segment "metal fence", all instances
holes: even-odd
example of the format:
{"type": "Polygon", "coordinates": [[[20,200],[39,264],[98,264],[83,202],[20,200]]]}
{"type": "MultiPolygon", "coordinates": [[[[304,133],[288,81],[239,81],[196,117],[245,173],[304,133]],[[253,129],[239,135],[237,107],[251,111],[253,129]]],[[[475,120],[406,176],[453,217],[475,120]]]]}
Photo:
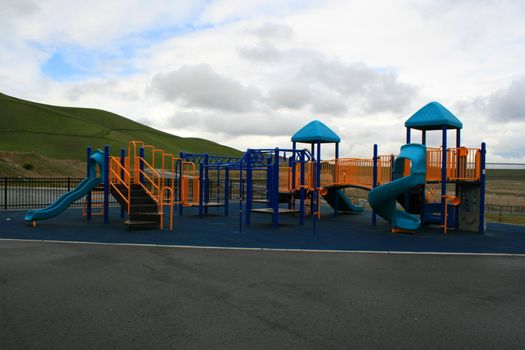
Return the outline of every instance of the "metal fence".
{"type": "MultiPolygon", "coordinates": [[[[4,177],[0,179],[1,183],[0,208],[4,210],[13,209],[32,209],[45,207],[49,205],[61,196],[77,186],[83,179],[70,177],[64,178],[40,178],[4,177]]],[[[71,204],[71,207],[82,207],[85,200],[84,198],[71,204]]],[[[116,200],[110,196],[110,204],[117,204],[116,200]]]]}
{"type": "Polygon", "coordinates": [[[525,204],[523,205],[501,205],[487,204],[486,208],[486,212],[489,213],[496,213],[500,215],[504,214],[509,215],[516,215],[525,216],[525,204]]]}
{"type": "MultiPolygon", "coordinates": [[[[71,177],[61,178],[41,178],[1,177],[0,180],[0,210],[17,209],[34,209],[47,207],[63,195],[77,186],[84,179],[71,177]]],[[[211,201],[216,200],[221,202],[224,197],[224,180],[219,181],[210,179],[210,183],[209,196],[211,201]]],[[[266,190],[265,182],[261,180],[254,180],[253,191],[254,198],[265,198],[266,190]]],[[[239,198],[239,179],[230,179],[229,184],[229,198],[234,200],[239,198]]],[[[70,207],[82,207],[85,201],[85,197],[71,204],[70,207]]],[[[95,192],[93,198],[93,202],[102,202],[102,195],[95,192]]],[[[114,197],[110,195],[109,200],[109,205],[119,205],[114,197]]],[[[246,189],[246,180],[243,178],[243,185],[246,189]]]]}

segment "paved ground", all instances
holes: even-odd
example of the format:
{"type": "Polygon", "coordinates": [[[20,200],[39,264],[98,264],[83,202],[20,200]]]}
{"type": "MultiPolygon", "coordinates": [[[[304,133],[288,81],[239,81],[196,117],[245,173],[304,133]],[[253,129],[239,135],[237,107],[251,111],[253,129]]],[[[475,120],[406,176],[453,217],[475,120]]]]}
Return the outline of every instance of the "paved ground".
{"type": "Polygon", "coordinates": [[[0,349],[40,348],[45,349],[68,349],[223,348],[227,349],[310,348],[418,348],[523,348],[525,344],[525,256],[478,256],[329,253],[188,249],[161,247],[143,247],[4,241],[0,242],[0,349]]]}

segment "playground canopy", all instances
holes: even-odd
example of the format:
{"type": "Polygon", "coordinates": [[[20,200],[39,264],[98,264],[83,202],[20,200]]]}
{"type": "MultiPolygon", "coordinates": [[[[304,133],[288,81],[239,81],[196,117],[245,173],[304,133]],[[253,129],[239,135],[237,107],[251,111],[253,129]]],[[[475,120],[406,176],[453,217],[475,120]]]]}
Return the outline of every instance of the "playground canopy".
{"type": "Polygon", "coordinates": [[[463,125],[461,121],[446,108],[438,102],[430,102],[415,113],[405,122],[405,127],[421,130],[441,130],[445,127],[448,129],[461,129],[463,125]]]}
{"type": "Polygon", "coordinates": [[[340,143],[340,137],[336,134],[328,127],[325,124],[318,120],[314,120],[309,123],[302,128],[298,131],[292,136],[292,142],[311,143],[340,143]]]}

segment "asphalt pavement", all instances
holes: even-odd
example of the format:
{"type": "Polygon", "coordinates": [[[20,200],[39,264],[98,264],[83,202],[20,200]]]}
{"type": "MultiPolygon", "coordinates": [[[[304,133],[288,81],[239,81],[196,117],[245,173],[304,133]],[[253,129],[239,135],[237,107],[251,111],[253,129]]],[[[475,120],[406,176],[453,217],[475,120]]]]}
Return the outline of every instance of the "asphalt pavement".
{"type": "Polygon", "coordinates": [[[303,252],[128,246],[76,243],[61,243],[0,240],[0,349],[234,349],[318,349],[367,348],[409,349],[450,348],[493,349],[525,347],[525,256],[505,256],[303,252]]]}

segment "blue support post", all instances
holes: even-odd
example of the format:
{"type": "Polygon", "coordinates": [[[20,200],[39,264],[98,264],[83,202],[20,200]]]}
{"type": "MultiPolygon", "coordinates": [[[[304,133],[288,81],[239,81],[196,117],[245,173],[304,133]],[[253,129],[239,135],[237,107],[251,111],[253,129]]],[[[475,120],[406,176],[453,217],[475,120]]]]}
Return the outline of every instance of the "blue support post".
{"type": "MultiPolygon", "coordinates": [[[[240,162],[239,177],[239,232],[242,232],[242,220],[243,206],[243,202],[242,200],[244,192],[243,181],[243,163],[242,158],[240,162]]],[[[248,149],[244,157],[246,157],[247,156],[250,151],[248,149]]]]}
{"type": "MultiPolygon", "coordinates": [[[[126,180],[125,177],[126,176],[124,172],[125,164],[126,151],[125,148],[121,148],[120,157],[120,163],[122,167],[120,177],[121,175],[121,179],[126,180]]],[[[121,219],[125,218],[125,209],[123,205],[121,205],[121,213],[120,215],[121,219]]]]}
{"type": "Polygon", "coordinates": [[[293,141],[295,142],[292,142],[292,147],[293,153],[292,151],[293,157],[293,161],[291,165],[292,169],[292,185],[293,197],[292,208],[295,209],[295,196],[297,193],[296,189],[297,187],[297,153],[298,155],[297,148],[297,142],[293,141]]]}
{"type": "Polygon", "coordinates": [[[252,166],[250,157],[247,157],[246,166],[246,225],[250,225],[251,221],[252,199],[253,195],[252,190],[253,192],[252,166]]]}
{"type": "Polygon", "coordinates": [[[482,142],[481,146],[480,163],[481,168],[480,171],[480,202],[479,223],[479,233],[483,235],[485,228],[485,201],[486,179],[486,143],[482,142]]]}
{"type": "Polygon", "coordinates": [[[267,169],[266,180],[266,193],[267,207],[271,207],[272,199],[271,193],[272,193],[273,172],[272,163],[272,157],[270,156],[267,160],[267,165],[266,171],[267,169]]]}
{"type": "MultiPolygon", "coordinates": [[[[90,190],[87,195],[86,202],[86,218],[89,222],[90,221],[92,217],[92,193],[90,190]]],[[[97,174],[91,174],[90,167],[90,159],[92,151],[92,150],[91,146],[87,146],[87,165],[86,172],[87,170],[86,176],[89,177],[93,175],[94,176],[97,174]]]]}
{"type": "Polygon", "coordinates": [[[442,220],[441,220],[443,227],[443,233],[446,229],[444,225],[447,225],[446,219],[444,213],[445,215],[445,209],[446,201],[444,196],[446,195],[447,179],[447,127],[445,126],[442,132],[442,154],[441,189],[441,216],[442,220]]]}
{"type": "Polygon", "coordinates": [[[230,190],[229,181],[229,168],[227,165],[225,168],[225,182],[224,189],[225,193],[224,194],[224,215],[227,216],[229,215],[229,194],[230,190]]]}
{"type": "Polygon", "coordinates": [[[407,126],[406,133],[406,143],[409,144],[411,143],[411,129],[408,127],[407,126]]]}
{"type": "MultiPolygon", "coordinates": [[[[337,169],[338,164],[339,152],[339,142],[335,143],[335,168],[337,169]]],[[[337,194],[335,197],[335,203],[334,214],[337,215],[338,213],[339,197],[337,194]]],[[[337,183],[338,181],[337,177],[337,173],[338,172],[334,171],[333,179],[334,183],[337,183]]]]}
{"type": "Polygon", "coordinates": [[[321,208],[319,199],[320,195],[319,193],[320,189],[321,181],[320,183],[321,169],[321,142],[317,143],[317,155],[316,170],[316,174],[314,182],[315,189],[314,194],[315,199],[314,204],[315,209],[314,212],[314,234],[315,234],[321,208]]]}
{"type": "Polygon", "coordinates": [[[103,177],[104,189],[103,210],[104,224],[109,224],[109,158],[110,150],[109,145],[105,145],[104,150],[104,162],[103,177]]]}
{"type": "Polygon", "coordinates": [[[296,178],[296,158],[297,152],[296,154],[295,149],[292,153],[292,155],[289,159],[289,166],[291,170],[291,193],[292,199],[290,204],[289,202],[289,207],[295,209],[295,198],[296,178]]]}
{"type": "Polygon", "coordinates": [[[422,144],[425,145],[426,145],[426,130],[422,130],[422,144]]]}
{"type": "MultiPolygon", "coordinates": [[[[461,129],[456,129],[456,162],[457,174],[459,178],[461,166],[460,162],[461,160],[459,149],[461,146],[461,129]]],[[[459,217],[460,209],[459,205],[455,206],[454,207],[455,230],[459,230],[459,217]]],[[[458,197],[460,196],[460,186],[458,182],[456,180],[455,189],[455,196],[458,197]]]]}
{"type": "MultiPolygon", "coordinates": [[[[373,149],[373,182],[372,186],[373,188],[377,187],[378,183],[378,148],[377,144],[374,144],[373,149]]],[[[372,210],[372,226],[376,226],[377,221],[377,217],[375,212],[376,211],[372,210]]]]}
{"type": "MultiPolygon", "coordinates": [[[[209,183],[209,170],[208,166],[209,162],[209,155],[205,153],[204,160],[205,165],[204,172],[204,203],[208,204],[209,200],[209,192],[210,188],[209,183]]],[[[208,213],[208,209],[207,205],[204,209],[204,210],[206,214],[208,213]]]]}
{"type": "Polygon", "coordinates": [[[306,151],[302,150],[300,156],[300,225],[304,225],[305,211],[305,157],[305,152],[306,151]]]}
{"type": "Polygon", "coordinates": [[[179,195],[178,200],[180,204],[179,205],[179,215],[183,216],[182,194],[183,196],[182,189],[182,181],[183,171],[184,153],[182,152],[181,151],[179,155],[180,161],[180,167],[178,173],[178,177],[179,195]]]}
{"type": "Polygon", "coordinates": [[[275,148],[274,155],[273,166],[272,197],[272,205],[273,209],[272,222],[274,228],[277,228],[279,224],[279,148],[275,148]]]}
{"type": "Polygon", "coordinates": [[[199,199],[198,197],[199,203],[199,216],[201,216],[201,218],[204,214],[204,205],[203,200],[204,194],[202,190],[203,181],[204,169],[204,165],[205,164],[201,163],[199,165],[199,185],[201,189],[199,192],[199,199]]]}

